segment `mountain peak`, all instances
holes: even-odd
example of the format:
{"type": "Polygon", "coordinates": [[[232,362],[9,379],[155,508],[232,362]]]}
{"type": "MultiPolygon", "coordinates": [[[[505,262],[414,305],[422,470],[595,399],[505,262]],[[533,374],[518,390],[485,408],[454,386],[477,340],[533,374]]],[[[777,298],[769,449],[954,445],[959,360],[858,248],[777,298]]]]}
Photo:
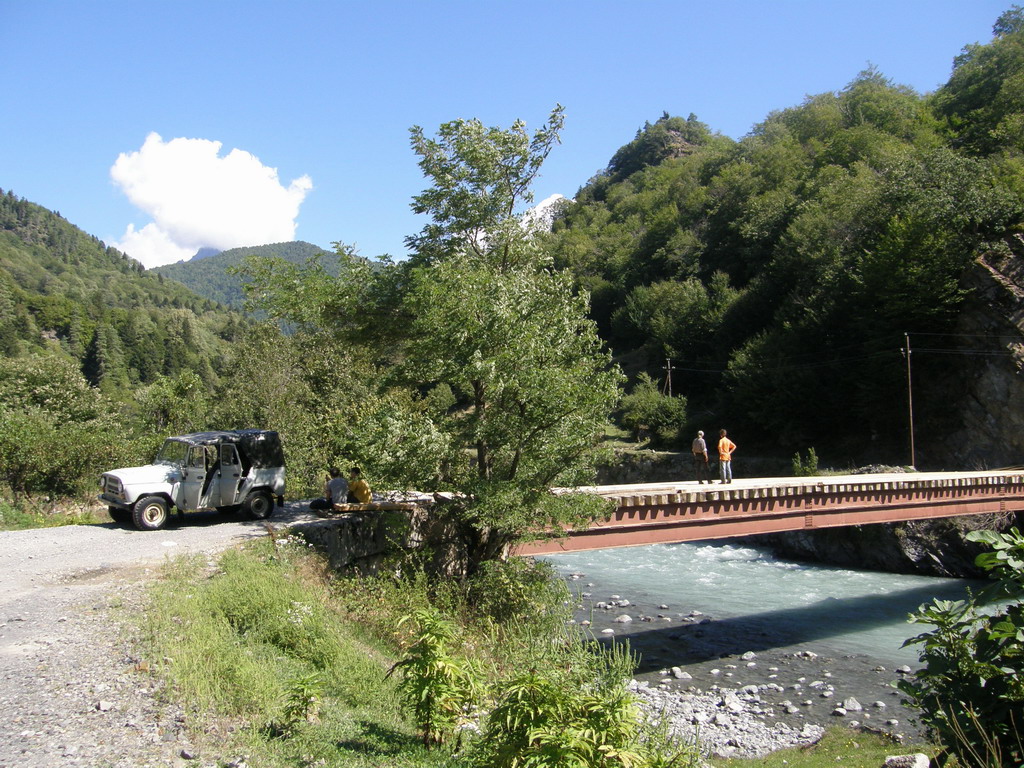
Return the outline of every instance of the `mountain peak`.
{"type": "Polygon", "coordinates": [[[219,249],[211,247],[201,247],[189,261],[194,262],[220,254],[222,251],[219,249]]]}

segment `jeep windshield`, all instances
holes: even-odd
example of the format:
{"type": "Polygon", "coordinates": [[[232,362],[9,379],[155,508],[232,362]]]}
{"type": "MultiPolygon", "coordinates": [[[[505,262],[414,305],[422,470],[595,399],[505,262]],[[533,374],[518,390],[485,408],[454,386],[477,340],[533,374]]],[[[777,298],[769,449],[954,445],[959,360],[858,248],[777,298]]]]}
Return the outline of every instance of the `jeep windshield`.
{"type": "Polygon", "coordinates": [[[166,464],[178,466],[184,466],[185,464],[189,443],[173,439],[167,439],[159,450],[154,463],[161,464],[166,464]]]}

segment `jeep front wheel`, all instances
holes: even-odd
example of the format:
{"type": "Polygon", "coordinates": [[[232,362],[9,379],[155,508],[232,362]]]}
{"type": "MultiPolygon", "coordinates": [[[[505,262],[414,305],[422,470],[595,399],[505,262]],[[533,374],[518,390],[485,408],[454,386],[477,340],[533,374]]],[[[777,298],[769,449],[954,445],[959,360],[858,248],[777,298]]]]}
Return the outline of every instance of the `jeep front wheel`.
{"type": "Polygon", "coordinates": [[[113,506],[108,506],[108,514],[115,523],[124,524],[132,523],[132,514],[131,510],[113,506]]]}
{"type": "Polygon", "coordinates": [[[168,519],[168,503],[160,496],[147,496],[138,500],[132,511],[132,520],[136,528],[143,530],[157,530],[163,527],[168,519]]]}
{"type": "Polygon", "coordinates": [[[274,510],[274,501],[272,496],[266,491],[254,491],[247,496],[242,505],[242,510],[245,515],[253,519],[261,520],[270,517],[274,510]]]}

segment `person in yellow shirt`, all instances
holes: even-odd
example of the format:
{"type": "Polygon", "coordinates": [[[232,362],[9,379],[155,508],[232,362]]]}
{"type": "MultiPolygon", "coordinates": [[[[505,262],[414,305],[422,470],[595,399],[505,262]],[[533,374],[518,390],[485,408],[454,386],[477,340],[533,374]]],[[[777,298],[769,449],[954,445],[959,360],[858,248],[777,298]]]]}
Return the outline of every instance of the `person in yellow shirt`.
{"type": "Polygon", "coordinates": [[[372,496],[370,488],[366,481],[361,476],[361,472],[360,467],[356,466],[351,468],[348,483],[348,502],[353,503],[367,504],[371,502],[372,496]]]}
{"type": "Polygon", "coordinates": [[[727,431],[724,429],[720,429],[720,439],[718,443],[719,459],[720,483],[724,484],[732,482],[732,470],[731,465],[732,453],[736,450],[737,446],[727,437],[727,431]]]}

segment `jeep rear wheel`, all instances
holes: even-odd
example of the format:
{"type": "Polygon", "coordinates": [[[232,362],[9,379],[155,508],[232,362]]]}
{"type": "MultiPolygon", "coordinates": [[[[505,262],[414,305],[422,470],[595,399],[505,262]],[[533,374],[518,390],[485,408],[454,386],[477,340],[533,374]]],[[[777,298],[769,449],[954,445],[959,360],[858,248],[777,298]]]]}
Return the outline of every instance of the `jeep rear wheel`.
{"type": "Polygon", "coordinates": [[[138,500],[132,511],[132,521],[137,529],[144,530],[157,530],[163,527],[168,519],[168,503],[160,496],[147,496],[138,500]]]}
{"type": "Polygon", "coordinates": [[[253,519],[261,520],[270,517],[274,510],[274,501],[272,496],[266,491],[254,491],[247,496],[242,505],[242,510],[245,515],[253,519]]]}

